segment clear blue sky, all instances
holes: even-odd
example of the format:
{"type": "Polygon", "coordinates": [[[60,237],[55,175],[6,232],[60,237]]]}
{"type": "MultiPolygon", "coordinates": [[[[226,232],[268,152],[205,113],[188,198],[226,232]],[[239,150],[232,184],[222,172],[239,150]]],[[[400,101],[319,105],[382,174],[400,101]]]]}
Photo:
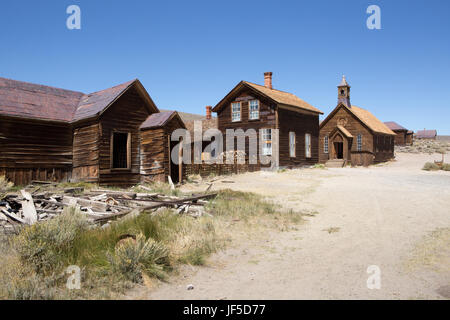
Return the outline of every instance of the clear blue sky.
{"type": "Polygon", "coordinates": [[[450,1],[363,0],[329,1],[233,1],[149,1],[53,0],[31,1],[1,1],[0,8],[0,76],[86,92],[97,91],[136,78],[140,79],[160,109],[174,108],[180,111],[203,113],[205,105],[214,105],[242,79],[263,84],[263,72],[272,70],[274,87],[281,90],[292,92],[328,114],[337,104],[337,84],[344,73],[352,87],[352,103],[369,110],[384,121],[393,120],[410,129],[437,128],[440,134],[450,134],[450,1]],[[82,14],[82,30],[68,30],[66,26],[66,8],[72,4],[80,5],[82,14]],[[382,30],[369,30],[366,26],[366,8],[372,4],[380,5],[382,30]]]}

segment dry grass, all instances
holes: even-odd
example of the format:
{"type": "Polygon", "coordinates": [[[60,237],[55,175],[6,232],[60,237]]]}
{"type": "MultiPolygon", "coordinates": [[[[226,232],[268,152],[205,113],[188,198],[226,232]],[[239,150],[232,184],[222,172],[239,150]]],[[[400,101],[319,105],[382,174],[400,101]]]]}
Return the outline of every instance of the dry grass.
{"type": "Polygon", "coordinates": [[[429,154],[440,153],[438,154],[446,153],[450,151],[450,142],[445,141],[433,140],[414,140],[413,145],[411,146],[396,146],[394,151],[401,153],[413,153],[417,154],[422,153],[429,154]]]}
{"type": "MultiPolygon", "coordinates": [[[[55,219],[24,228],[19,235],[12,238],[0,247],[2,259],[0,263],[0,299],[104,299],[117,298],[136,283],[151,282],[151,278],[165,279],[182,264],[202,265],[206,263],[209,255],[225,247],[231,241],[245,235],[264,234],[260,231],[273,229],[288,230],[302,221],[302,215],[291,211],[281,212],[276,205],[255,194],[224,190],[205,207],[210,214],[195,219],[189,216],[179,215],[169,209],[160,210],[157,214],[144,213],[138,216],[130,216],[113,223],[107,228],[90,228],[82,215],[72,208],[55,219]],[[68,290],[65,285],[67,279],[66,268],[71,265],[78,265],[82,271],[82,290],[68,290]],[[125,234],[129,236],[126,241],[121,240],[125,234]]],[[[152,185],[155,191],[173,193],[168,186],[161,185],[152,185]]]]}
{"type": "Polygon", "coordinates": [[[421,269],[429,269],[435,272],[441,273],[442,272],[449,273],[450,259],[450,228],[438,228],[424,237],[415,247],[410,258],[409,258],[405,264],[406,269],[412,272],[421,269]]]}

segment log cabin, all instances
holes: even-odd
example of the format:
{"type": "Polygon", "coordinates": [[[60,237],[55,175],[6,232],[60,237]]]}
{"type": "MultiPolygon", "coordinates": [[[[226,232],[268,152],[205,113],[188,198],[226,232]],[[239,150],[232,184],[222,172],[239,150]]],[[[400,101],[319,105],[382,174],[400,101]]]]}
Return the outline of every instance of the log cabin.
{"type": "MultiPolygon", "coordinates": [[[[316,164],[319,158],[319,115],[323,114],[320,110],[293,94],[275,89],[272,85],[272,72],[265,72],[264,77],[264,86],[245,81],[240,82],[211,110],[217,114],[217,124],[224,137],[227,129],[241,129],[245,131],[252,129],[256,130],[257,134],[258,145],[262,144],[262,154],[270,156],[279,155],[275,162],[277,167],[285,167],[289,168],[316,164]],[[275,141],[274,128],[279,130],[277,147],[275,141]],[[276,146],[277,150],[273,150],[276,146]]],[[[245,161],[249,162],[248,153],[249,148],[247,139],[245,149],[246,157],[245,161]]],[[[261,161],[258,156],[258,167],[261,161]]]]}
{"type": "MultiPolygon", "coordinates": [[[[141,133],[147,133],[141,126],[151,115],[160,112],[139,80],[130,81],[108,89],[88,94],[36,84],[0,78],[0,173],[17,185],[25,185],[34,180],[61,182],[66,181],[85,181],[108,185],[130,185],[140,182],[142,177],[150,178],[146,169],[141,176],[141,159],[145,158],[145,163],[151,163],[151,155],[146,154],[150,149],[146,146],[151,142],[146,135],[145,146],[141,148],[141,133]]],[[[166,148],[158,142],[156,148],[166,148]]]]}
{"type": "Polygon", "coordinates": [[[336,107],[320,124],[320,162],[335,167],[341,167],[349,163],[353,166],[357,166],[361,165],[365,166],[389,160],[394,157],[394,141],[396,134],[370,112],[366,110],[350,104],[350,86],[347,82],[344,75],[341,82],[338,86],[338,103],[336,107]]]}
{"type": "Polygon", "coordinates": [[[408,145],[412,145],[413,139],[413,132],[405,128],[397,123],[393,121],[388,121],[390,122],[384,122],[387,127],[393,131],[396,135],[394,142],[395,145],[401,146],[408,145]]]}

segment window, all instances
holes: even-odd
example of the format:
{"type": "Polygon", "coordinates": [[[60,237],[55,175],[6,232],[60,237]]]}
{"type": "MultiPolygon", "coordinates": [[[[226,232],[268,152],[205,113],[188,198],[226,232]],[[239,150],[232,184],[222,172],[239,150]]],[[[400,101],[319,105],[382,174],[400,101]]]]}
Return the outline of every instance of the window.
{"type": "Polygon", "coordinates": [[[362,151],[362,136],[363,135],[359,134],[357,136],[357,151],[362,151]]]}
{"type": "Polygon", "coordinates": [[[251,100],[249,103],[249,120],[255,120],[259,119],[259,101],[257,100],[251,100]]]}
{"type": "Polygon", "coordinates": [[[311,135],[309,134],[305,134],[305,154],[306,158],[311,158],[311,135]]]}
{"type": "Polygon", "coordinates": [[[232,122],[241,121],[241,103],[239,102],[235,103],[232,103],[232,122]]]}
{"type": "Polygon", "coordinates": [[[295,132],[289,132],[289,137],[290,153],[290,157],[296,157],[296,149],[295,151],[296,143],[296,137],[295,132]]]}
{"type": "Polygon", "coordinates": [[[129,169],[130,165],[131,147],[131,141],[130,137],[131,137],[130,133],[113,132],[111,136],[111,168],[116,169],[129,169]]]}
{"type": "Polygon", "coordinates": [[[263,151],[262,149],[263,155],[272,155],[272,129],[262,129],[262,145],[263,151]]]}
{"type": "Polygon", "coordinates": [[[329,138],[330,137],[326,136],[324,138],[324,153],[328,154],[329,152],[329,138]]]}

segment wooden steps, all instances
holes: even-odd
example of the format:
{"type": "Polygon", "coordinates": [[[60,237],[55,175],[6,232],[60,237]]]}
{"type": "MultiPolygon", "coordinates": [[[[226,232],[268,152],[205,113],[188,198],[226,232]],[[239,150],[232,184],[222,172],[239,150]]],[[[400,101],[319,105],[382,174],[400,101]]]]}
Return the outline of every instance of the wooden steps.
{"type": "Polygon", "coordinates": [[[345,160],[341,159],[334,159],[326,162],[325,165],[328,168],[340,168],[344,167],[345,164],[345,160]]]}

